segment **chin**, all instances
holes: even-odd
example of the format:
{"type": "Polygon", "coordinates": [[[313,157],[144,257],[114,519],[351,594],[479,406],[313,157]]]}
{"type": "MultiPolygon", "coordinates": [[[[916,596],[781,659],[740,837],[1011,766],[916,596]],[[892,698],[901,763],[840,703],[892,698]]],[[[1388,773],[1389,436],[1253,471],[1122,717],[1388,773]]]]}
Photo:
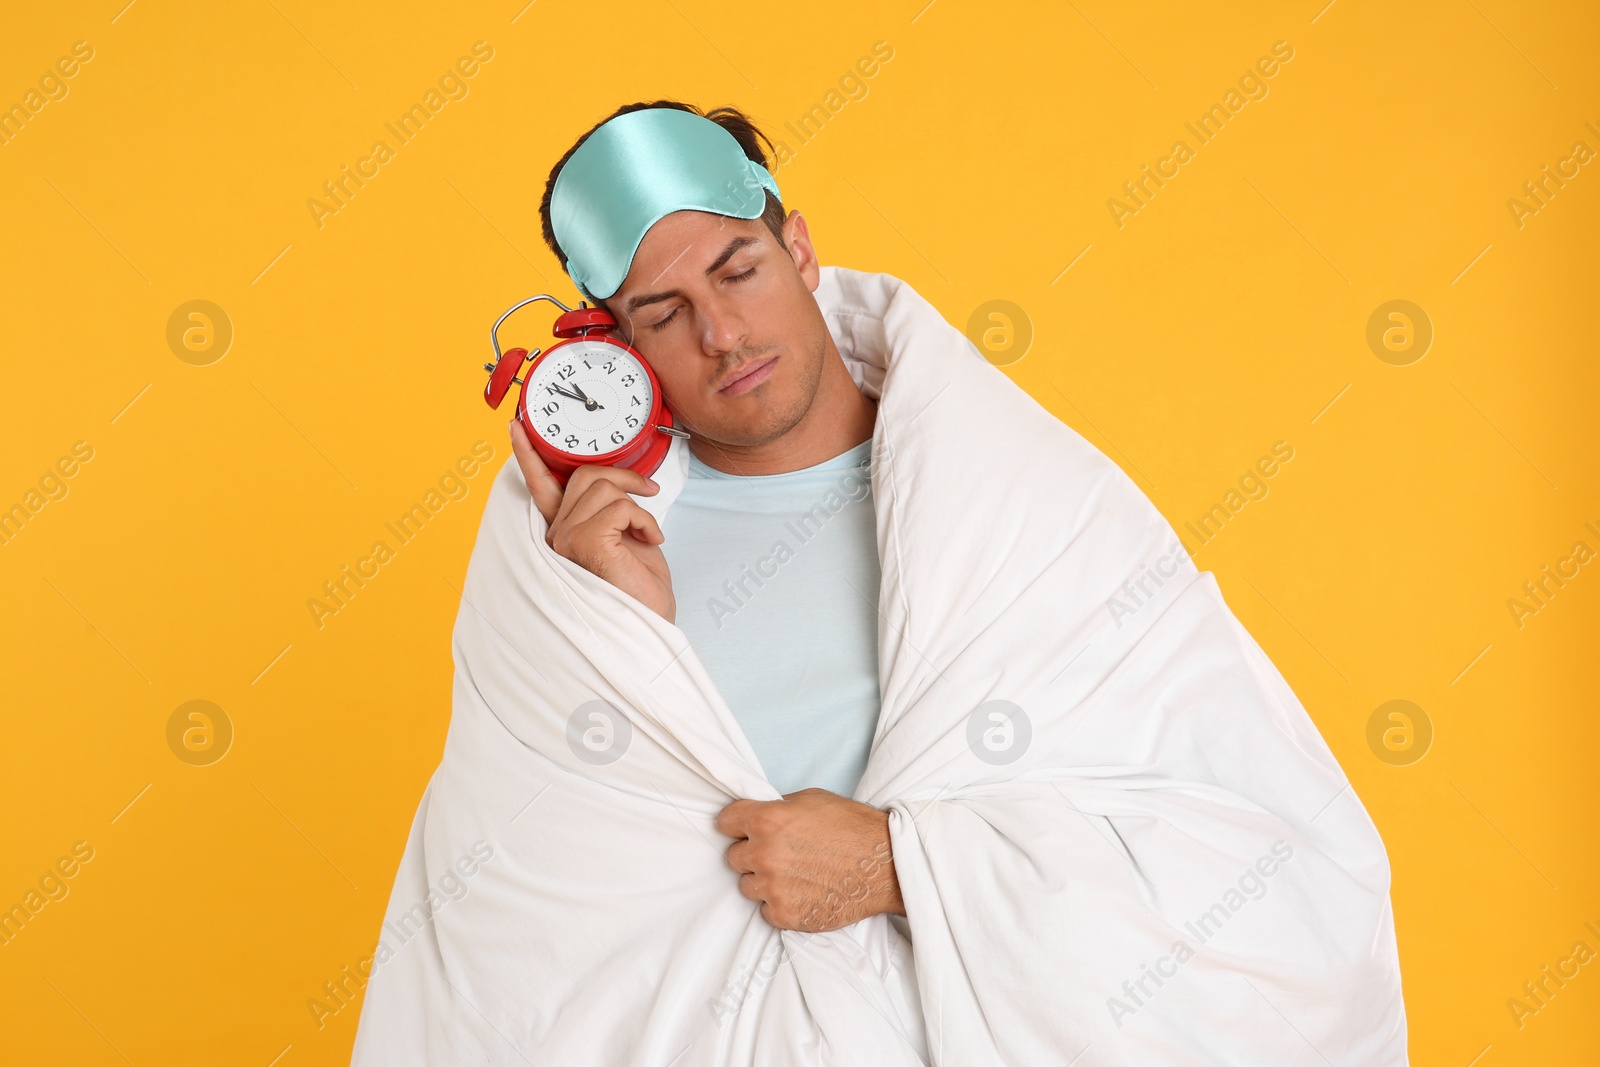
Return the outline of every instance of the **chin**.
{"type": "Polygon", "coordinates": [[[704,420],[692,425],[705,428],[702,434],[732,445],[747,447],[759,445],[775,439],[790,431],[803,417],[809,406],[790,390],[782,390],[781,383],[769,382],[750,394],[721,400],[746,402],[748,406],[737,414],[723,410],[721,417],[704,420]]]}

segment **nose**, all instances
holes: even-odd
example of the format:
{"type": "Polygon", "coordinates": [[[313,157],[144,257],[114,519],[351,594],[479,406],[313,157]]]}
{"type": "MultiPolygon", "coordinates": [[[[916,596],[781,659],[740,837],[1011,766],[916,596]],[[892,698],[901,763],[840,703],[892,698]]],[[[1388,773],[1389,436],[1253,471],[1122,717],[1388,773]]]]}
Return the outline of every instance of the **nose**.
{"type": "Polygon", "coordinates": [[[748,324],[736,302],[719,295],[704,304],[699,320],[702,334],[702,346],[706,354],[720,359],[742,347],[748,334],[748,324]]]}

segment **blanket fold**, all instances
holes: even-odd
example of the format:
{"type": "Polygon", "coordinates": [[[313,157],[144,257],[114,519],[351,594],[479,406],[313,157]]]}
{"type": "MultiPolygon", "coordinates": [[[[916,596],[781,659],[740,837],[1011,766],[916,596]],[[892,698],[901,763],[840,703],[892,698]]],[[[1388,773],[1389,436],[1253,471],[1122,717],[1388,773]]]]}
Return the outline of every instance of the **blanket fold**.
{"type": "MultiPolygon", "coordinates": [[[[355,1063],[900,1064],[1406,1063],[1405,1024],[1383,843],[1304,708],[1148,499],[1112,462],[1008,379],[901,280],[826,266],[817,301],[856,385],[879,402],[871,465],[880,563],[880,721],[856,799],[886,810],[907,918],[876,917],[824,935],[774,930],[741,894],[713,819],[733,798],[778,799],[741,729],[682,631],[544,544],[545,524],[511,459],[497,475],[468,570],[454,635],[454,707],[443,758],[421,801],[391,897],[356,1044],[355,1063]]],[[[689,454],[680,439],[656,476],[662,491],[637,500],[660,519],[683,486],[689,454]]]]}

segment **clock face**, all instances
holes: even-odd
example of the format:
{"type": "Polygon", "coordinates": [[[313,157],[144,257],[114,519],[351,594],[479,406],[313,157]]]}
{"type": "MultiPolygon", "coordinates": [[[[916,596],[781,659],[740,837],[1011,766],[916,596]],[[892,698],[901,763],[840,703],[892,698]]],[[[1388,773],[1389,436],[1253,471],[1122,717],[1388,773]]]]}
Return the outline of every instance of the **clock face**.
{"type": "Polygon", "coordinates": [[[654,401],[650,378],[639,360],[624,349],[605,342],[579,339],[558,347],[539,359],[528,382],[525,399],[530,420],[546,443],[563,452],[588,457],[610,453],[635,440],[646,427],[654,401]]]}

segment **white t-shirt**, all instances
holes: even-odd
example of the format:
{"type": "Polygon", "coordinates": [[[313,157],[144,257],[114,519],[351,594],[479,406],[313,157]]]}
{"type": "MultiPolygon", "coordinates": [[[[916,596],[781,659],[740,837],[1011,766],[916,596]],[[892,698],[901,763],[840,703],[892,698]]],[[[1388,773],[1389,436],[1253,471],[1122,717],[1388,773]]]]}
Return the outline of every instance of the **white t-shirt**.
{"type": "Polygon", "coordinates": [[[881,579],[870,478],[871,438],[838,456],[808,468],[774,475],[738,476],[713,469],[691,454],[686,485],[665,515],[663,552],[669,565],[677,607],[676,618],[744,730],[768,778],[782,794],[817,786],[850,797],[864,771],[880,708],[877,605],[881,579]]]}

